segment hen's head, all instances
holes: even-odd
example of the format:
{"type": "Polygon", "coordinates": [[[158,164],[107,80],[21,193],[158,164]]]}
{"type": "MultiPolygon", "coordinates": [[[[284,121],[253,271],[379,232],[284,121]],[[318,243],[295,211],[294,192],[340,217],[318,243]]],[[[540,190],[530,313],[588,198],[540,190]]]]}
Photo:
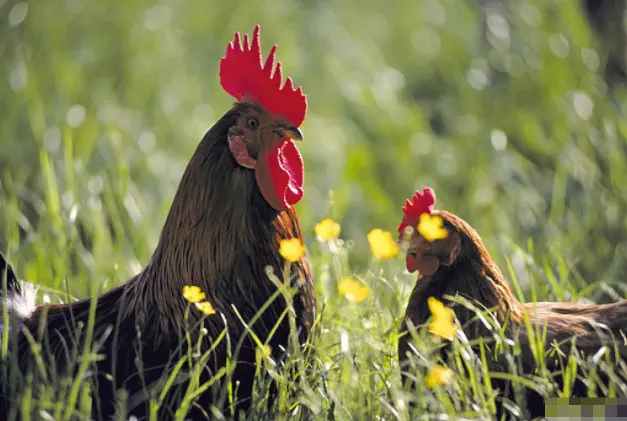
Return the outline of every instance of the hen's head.
{"type": "MultiPolygon", "coordinates": [[[[462,250],[462,236],[464,236],[465,228],[466,223],[454,215],[444,211],[432,210],[435,203],[435,194],[432,188],[426,187],[422,192],[416,191],[411,199],[407,200],[405,205],[402,209],[404,214],[403,219],[398,228],[400,240],[407,242],[406,268],[411,273],[417,270],[423,275],[433,275],[441,266],[452,266],[462,250]],[[419,228],[421,216],[425,214],[441,218],[442,226],[447,236],[430,241],[421,234],[419,228]]],[[[468,240],[463,243],[472,243],[468,240]]]]}
{"type": "Polygon", "coordinates": [[[280,62],[275,66],[276,44],[271,50],[266,62],[262,65],[259,35],[259,24],[254,29],[251,46],[248,41],[248,35],[244,35],[243,46],[240,42],[240,35],[236,32],[234,41],[228,44],[225,57],[220,62],[220,81],[223,88],[238,100],[235,106],[238,116],[234,125],[229,128],[227,136],[229,147],[238,165],[255,171],[257,183],[264,198],[274,208],[280,211],[294,206],[303,197],[304,169],[302,158],[294,142],[303,138],[299,128],[305,118],[307,103],[301,88],[295,89],[290,77],[282,87],[282,75],[280,62]]]}

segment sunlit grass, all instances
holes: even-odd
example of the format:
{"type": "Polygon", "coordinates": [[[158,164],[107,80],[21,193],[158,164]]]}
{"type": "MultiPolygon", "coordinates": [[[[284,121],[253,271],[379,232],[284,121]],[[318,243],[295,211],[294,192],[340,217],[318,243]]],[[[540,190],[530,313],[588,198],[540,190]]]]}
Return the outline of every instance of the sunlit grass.
{"type": "MultiPolygon", "coordinates": [[[[283,69],[308,94],[308,115],[304,125],[305,196],[298,208],[320,306],[312,345],[295,351],[284,372],[274,365],[263,343],[258,343],[258,368],[279,382],[279,394],[273,419],[416,419],[422,416],[488,417],[495,404],[489,378],[508,378],[536,388],[541,394],[569,394],[569,382],[559,391],[547,378],[542,332],[528,327],[539,369],[536,377],[523,377],[514,362],[507,372],[490,373],[487,344],[474,344],[480,351],[470,355],[470,343],[455,341],[451,362],[435,358],[441,342],[424,327],[416,338],[418,390],[411,393],[401,387],[397,350],[398,329],[415,277],[405,273],[402,253],[386,234],[375,258],[367,233],[395,233],[404,199],[416,189],[431,185],[438,193],[438,206],[462,216],[479,232],[522,301],[617,300],[625,297],[627,185],[627,124],[623,116],[624,92],[616,91],[611,102],[602,78],[605,47],[592,34],[576,2],[504,1],[506,24],[496,14],[486,27],[473,3],[454,0],[403,0],[391,5],[378,1],[299,2],[269,1],[260,6],[241,1],[148,2],[143,0],[96,2],[53,0],[38,3],[0,0],[0,70],[0,248],[24,279],[40,285],[39,301],[55,303],[100,295],[139,272],[151,256],[182,171],[203,133],[230,107],[232,99],[218,87],[218,62],[234,31],[249,31],[261,23],[264,51],[277,42],[283,69]],[[440,364],[452,368],[451,382],[434,389],[427,387],[428,371],[440,364]]],[[[89,387],[81,376],[99,356],[98,349],[73,344],[78,375],[68,379],[53,371],[45,384],[30,384],[18,397],[14,412],[48,414],[55,419],[87,419],[91,405],[89,387]]],[[[182,359],[149,397],[154,412],[164,403],[166,392],[179,384],[181,375],[194,379],[176,419],[180,419],[199,391],[212,385],[199,383],[198,375],[208,354],[191,354],[182,359]]],[[[502,327],[485,315],[500,352],[516,356],[520,350],[501,335],[502,327]]],[[[269,383],[261,378],[255,396],[256,415],[264,414],[269,383]]],[[[564,359],[564,372],[571,381],[575,367],[603,365],[573,357],[564,359]]],[[[146,398],[121,394],[119,408],[146,398]]],[[[212,381],[227,378],[234,369],[230,363],[212,381]]],[[[290,290],[279,290],[275,296],[290,298],[290,290]]],[[[184,340],[194,345],[200,338],[189,335],[184,340]]],[[[225,333],[218,340],[238,342],[225,333]]]]}

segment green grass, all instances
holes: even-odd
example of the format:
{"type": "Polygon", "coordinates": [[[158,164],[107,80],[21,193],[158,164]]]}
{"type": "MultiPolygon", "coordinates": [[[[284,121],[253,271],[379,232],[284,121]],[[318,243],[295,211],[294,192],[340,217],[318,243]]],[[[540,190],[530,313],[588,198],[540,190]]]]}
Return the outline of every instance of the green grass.
{"type": "MultiPolygon", "coordinates": [[[[316,283],[320,308],[312,385],[299,384],[297,398],[309,411],[305,419],[416,419],[408,414],[410,396],[401,390],[396,348],[399,322],[415,277],[405,273],[402,259],[378,262],[370,255],[365,235],[374,227],[394,231],[401,217],[400,206],[418,187],[433,186],[439,199],[435,206],[458,214],[476,228],[508,278],[519,282],[521,300],[615,300],[625,297],[627,213],[627,124],[623,116],[624,91],[614,91],[615,106],[602,79],[605,47],[591,32],[575,0],[504,0],[507,24],[495,17],[486,30],[473,3],[454,0],[401,0],[387,4],[376,0],[231,2],[162,0],[159,4],[141,0],[19,2],[0,0],[0,215],[0,246],[23,279],[42,285],[40,300],[67,301],[108,290],[138,272],[150,257],[183,170],[201,136],[228,108],[233,100],[218,86],[218,63],[235,31],[249,32],[259,22],[264,53],[276,42],[283,68],[308,95],[309,109],[303,128],[306,140],[300,147],[306,164],[305,197],[298,207],[316,283]],[[316,243],[313,225],[329,215],[342,224],[343,247],[334,254],[316,243]],[[337,280],[348,273],[358,277],[371,287],[372,297],[360,304],[349,303],[337,294],[337,280]]],[[[483,370],[477,369],[475,379],[458,375],[449,395],[420,390],[427,413],[473,417],[471,401],[486,415],[490,401],[483,370]]],[[[66,379],[46,390],[47,402],[32,402],[30,392],[23,396],[21,408],[43,407],[63,419],[71,419],[64,403],[73,399],[88,414],[89,396],[66,379]]],[[[287,420],[292,402],[286,394],[279,405],[280,416],[287,420]]],[[[285,392],[294,380],[276,373],[285,392]]],[[[426,356],[438,345],[424,338],[426,356]]]]}

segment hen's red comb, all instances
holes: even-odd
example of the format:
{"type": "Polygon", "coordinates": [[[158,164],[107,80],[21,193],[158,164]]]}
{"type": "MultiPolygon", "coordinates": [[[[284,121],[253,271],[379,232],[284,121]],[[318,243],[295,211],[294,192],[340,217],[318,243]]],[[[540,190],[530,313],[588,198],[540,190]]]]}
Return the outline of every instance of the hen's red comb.
{"type": "Polygon", "coordinates": [[[433,209],[432,208],[435,203],[435,194],[432,188],[426,186],[421,194],[417,189],[412,197],[411,201],[408,199],[402,209],[404,213],[404,216],[402,221],[398,228],[399,233],[402,233],[407,226],[412,226],[415,230],[419,220],[419,218],[422,213],[426,213],[431,214],[433,209]]]}
{"type": "Polygon", "coordinates": [[[282,115],[291,123],[298,127],[304,121],[307,105],[306,97],[303,93],[301,87],[294,89],[292,79],[288,77],[283,87],[281,87],[282,81],[281,63],[277,61],[276,70],[273,70],[277,46],[273,46],[264,65],[262,66],[259,31],[260,27],[256,24],[252,39],[252,45],[248,45],[248,35],[244,34],[244,46],[241,45],[239,32],[235,33],[234,41],[228,43],[225,56],[221,59],[219,72],[221,85],[227,92],[239,100],[243,98],[248,98],[256,101],[272,114],[282,115]]]}

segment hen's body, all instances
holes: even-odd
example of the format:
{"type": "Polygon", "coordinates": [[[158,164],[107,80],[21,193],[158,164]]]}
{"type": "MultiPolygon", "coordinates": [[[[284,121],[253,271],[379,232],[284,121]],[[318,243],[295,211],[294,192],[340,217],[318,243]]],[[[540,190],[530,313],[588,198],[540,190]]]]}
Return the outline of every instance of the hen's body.
{"type": "MultiPolygon", "coordinates": [[[[239,383],[240,409],[248,408],[255,368],[255,345],[231,306],[235,306],[247,324],[278,289],[266,275],[266,267],[270,266],[281,280],[284,263],[278,251],[280,239],[302,238],[298,219],[294,210],[275,211],[263,198],[256,183],[254,171],[237,165],[228,147],[227,134],[246,105],[238,104],[216,123],[203,138],[185,171],[152,258],[142,271],[126,283],[98,298],[93,336],[87,345],[100,344],[98,351],[106,357],[90,369],[97,382],[95,409],[103,413],[103,420],[113,412],[113,397],[118,389],[127,389],[130,401],[142,402],[131,412],[141,418],[147,414],[147,403],[140,398],[143,385],[155,382],[188,351],[185,345],[185,314],[188,304],[181,296],[183,285],[199,285],[218,313],[203,320],[207,332],[202,351],[206,351],[226,326],[228,335],[212,354],[201,379],[201,384],[226,365],[228,341],[233,354],[241,337],[246,336],[238,356],[238,364],[232,379],[239,383]]],[[[39,307],[24,323],[35,338],[43,331],[44,353],[47,343],[51,354],[45,365],[51,370],[75,372],[76,368],[67,364],[75,358],[66,356],[75,341],[82,353],[84,335],[77,341],[72,339],[76,334],[76,326],[81,323],[87,326],[90,304],[88,300],[66,305],[39,307]],[[40,321],[46,326],[39,331],[40,321]]],[[[307,336],[315,315],[315,292],[305,257],[291,266],[291,280],[300,284],[294,303],[301,342],[307,336]]],[[[250,328],[264,342],[286,308],[286,302],[280,295],[250,328]]],[[[269,343],[276,359],[287,348],[289,328],[286,315],[269,343]]],[[[22,374],[35,368],[25,335],[19,335],[17,352],[22,374]]],[[[168,411],[176,409],[186,387],[174,387],[168,398],[172,400],[172,408],[161,408],[158,419],[170,419],[168,411]]],[[[209,412],[211,403],[217,404],[213,391],[225,392],[224,383],[218,382],[219,389],[208,389],[198,400],[199,407],[209,412]]],[[[188,316],[189,327],[199,321],[203,313],[192,307],[188,316]]],[[[203,411],[195,409],[188,415],[199,420],[203,411]]],[[[197,329],[192,334],[192,343],[196,343],[197,329]]]]}
{"type": "MultiPolygon", "coordinates": [[[[411,294],[401,328],[402,333],[409,331],[407,319],[415,326],[424,325],[431,316],[427,301],[430,296],[452,306],[466,336],[470,339],[482,337],[490,341],[493,336],[487,327],[478,319],[475,311],[457,303],[446,300],[446,296],[465,298],[480,309],[489,309],[500,325],[506,327],[506,335],[521,345],[521,369],[527,375],[537,370],[524,320],[526,314],[538,335],[543,335],[546,326],[545,352],[548,371],[558,371],[566,365],[571,341],[576,335],[576,348],[587,357],[596,353],[605,344],[610,348],[612,357],[617,357],[612,351],[616,349],[623,358],[627,356],[627,348],[624,344],[622,334],[627,328],[627,300],[611,304],[595,305],[559,302],[520,303],[486,249],[476,231],[460,218],[446,211],[434,211],[433,214],[441,217],[450,236],[457,233],[461,240],[461,246],[449,265],[441,264],[433,274],[420,276],[411,294]],[[560,348],[567,355],[559,356],[551,353],[552,344],[560,342],[560,348]],[[616,336],[617,342],[612,341],[612,335],[616,336]]],[[[526,403],[530,418],[544,416],[544,399],[535,392],[528,389],[526,403]]],[[[399,342],[399,359],[406,363],[411,352],[411,337],[405,334],[399,342]]],[[[572,397],[586,397],[589,386],[579,377],[573,386],[572,397]]],[[[450,253],[445,240],[440,240],[444,246],[434,243],[429,254],[442,258],[450,253]]],[[[497,358],[489,361],[491,371],[509,372],[506,361],[497,358]]],[[[494,385],[500,389],[503,397],[513,399],[513,395],[508,390],[511,385],[503,381],[493,381],[494,385]]],[[[563,379],[558,375],[553,379],[559,387],[563,387],[563,379]]],[[[414,234],[413,242],[425,242],[414,234]]],[[[601,381],[607,382],[608,378],[600,373],[601,381]]],[[[603,397],[603,391],[597,388],[597,394],[603,397]]],[[[443,351],[444,358],[447,353],[446,347],[443,351]]],[[[499,415],[504,408],[499,407],[499,415]]]]}

